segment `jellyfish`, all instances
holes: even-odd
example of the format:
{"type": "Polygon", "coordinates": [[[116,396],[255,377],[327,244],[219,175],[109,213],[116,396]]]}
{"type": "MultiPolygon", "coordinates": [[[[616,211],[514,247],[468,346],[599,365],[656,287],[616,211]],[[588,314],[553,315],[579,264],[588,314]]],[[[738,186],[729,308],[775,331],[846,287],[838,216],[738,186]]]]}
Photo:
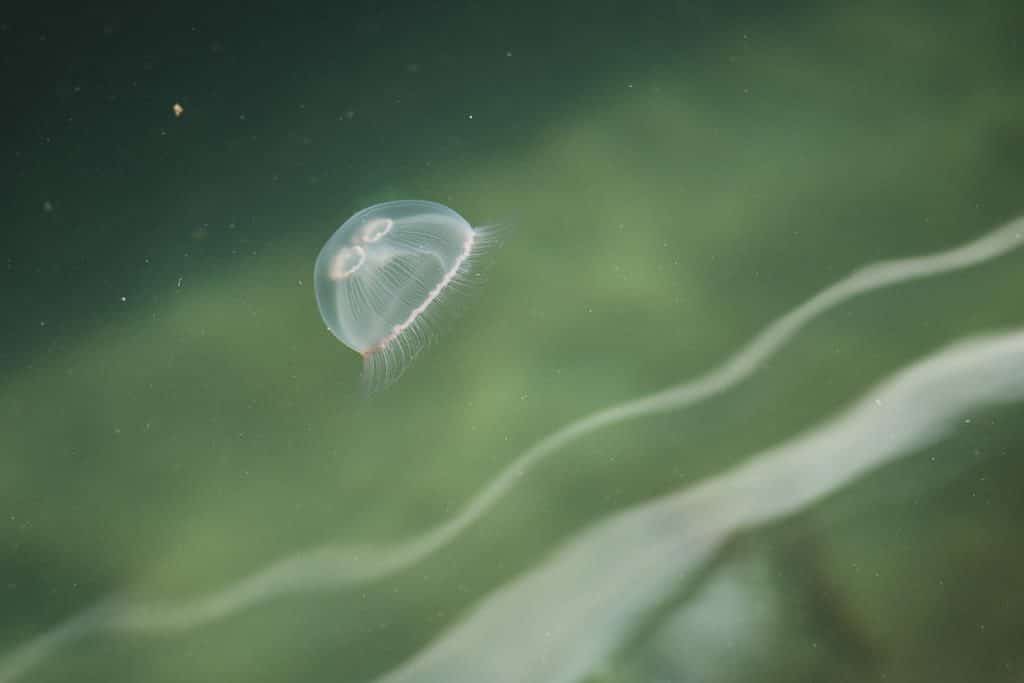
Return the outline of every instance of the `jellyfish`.
{"type": "Polygon", "coordinates": [[[440,321],[451,307],[445,300],[466,281],[473,261],[491,241],[489,228],[474,228],[460,215],[446,206],[430,201],[406,200],[381,203],[362,210],[343,223],[324,245],[315,263],[314,282],[319,311],[329,331],[345,345],[364,357],[363,386],[371,391],[395,381],[440,329],[440,321]]]}

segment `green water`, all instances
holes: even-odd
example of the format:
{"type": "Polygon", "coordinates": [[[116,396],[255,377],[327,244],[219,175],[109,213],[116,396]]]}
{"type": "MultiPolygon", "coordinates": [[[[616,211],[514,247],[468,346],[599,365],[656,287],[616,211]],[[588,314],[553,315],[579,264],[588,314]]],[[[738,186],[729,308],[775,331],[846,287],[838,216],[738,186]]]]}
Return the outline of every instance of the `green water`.
{"type": "MultiPolygon", "coordinates": [[[[578,417],[700,376],[724,362],[773,321],[865,264],[953,249],[1024,213],[1024,51],[1017,35],[1024,16],[1017,2],[923,4],[879,1],[854,6],[591,3],[561,6],[344,4],[313,6],[134,9],[0,17],[0,50],[9,98],[3,172],[0,356],[0,681],[373,681],[425,651],[514,580],[559,560],[564,544],[601,521],[754,460],[759,453],[823,424],[892,374],[960,340],[1024,327],[1024,248],[964,268],[872,291],[821,313],[736,386],[687,407],[621,422],[567,443],[522,472],[459,531],[425,550],[414,543],[449,520],[532,445],[578,417]],[[360,359],[323,328],[313,295],[312,268],[320,246],[349,215],[376,202],[407,198],[438,200],[477,225],[501,225],[501,237],[456,318],[397,384],[367,401],[359,392],[360,359]]],[[[1023,401],[971,407],[942,438],[783,519],[743,529],[639,612],[626,632],[604,644],[600,620],[565,637],[593,648],[587,681],[1020,681],[1024,676],[1023,401]]],[[[524,618],[508,626],[506,669],[522,661],[521,681],[546,681],[519,635],[552,627],[524,618]]],[[[467,647],[458,671],[485,671],[491,652],[467,647]]],[[[586,600],[585,585],[568,583],[560,600],[586,600]]]]}

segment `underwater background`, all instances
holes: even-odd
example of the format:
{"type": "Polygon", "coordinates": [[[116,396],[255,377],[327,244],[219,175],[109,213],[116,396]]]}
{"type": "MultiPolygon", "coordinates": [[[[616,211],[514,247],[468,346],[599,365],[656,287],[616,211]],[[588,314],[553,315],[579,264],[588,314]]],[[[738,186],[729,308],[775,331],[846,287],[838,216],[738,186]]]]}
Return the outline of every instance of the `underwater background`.
{"type": "Polygon", "coordinates": [[[861,3],[651,2],[246,4],[25,8],[0,15],[5,133],[0,200],[0,681],[589,681],[1024,681],[1024,355],[1016,352],[1024,314],[1024,187],[1024,6],[1015,1],[925,3],[871,0],[861,3]],[[349,215],[376,202],[409,198],[443,202],[477,225],[500,225],[501,244],[488,254],[457,317],[395,385],[367,399],[359,391],[360,358],[327,332],[316,308],[311,271],[320,246],[349,215]],[[644,404],[604,425],[576,421],[715,372],[788,313],[868,264],[947,253],[1001,229],[998,246],[947,268],[900,277],[821,307],[742,373],[690,402],[644,404]],[[858,402],[881,409],[845,432],[830,427],[858,402]],[[807,453],[781,474],[764,455],[807,453]],[[734,471],[767,483],[723,492],[734,471]],[[854,475],[852,463],[889,449],[876,468],[854,475]],[[981,338],[1011,345],[1007,356],[973,343],[981,338]],[[804,475],[830,483],[803,495],[804,475]]]}

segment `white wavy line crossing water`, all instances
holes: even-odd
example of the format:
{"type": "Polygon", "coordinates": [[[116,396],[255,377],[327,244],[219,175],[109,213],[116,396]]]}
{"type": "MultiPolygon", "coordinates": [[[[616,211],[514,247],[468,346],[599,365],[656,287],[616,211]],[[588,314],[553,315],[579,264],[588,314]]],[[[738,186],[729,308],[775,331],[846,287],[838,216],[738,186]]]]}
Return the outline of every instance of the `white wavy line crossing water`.
{"type": "Polygon", "coordinates": [[[444,546],[491,508],[529,469],[573,441],[601,429],[634,418],[681,409],[721,393],[750,376],[805,325],[827,311],[862,294],[905,282],[960,270],[988,261],[1024,246],[1024,217],[1014,220],[965,245],[934,254],[870,264],[850,274],[770,324],[723,364],[695,379],[640,398],[613,405],[572,422],[536,442],[465,503],[453,517],[411,540],[386,547],[323,546],[285,558],[219,591],[180,603],[134,602],[129,597],[115,596],[69,619],[19,647],[0,660],[0,683],[10,683],[65,644],[94,632],[165,632],[193,628],[225,617],[284,594],[328,589],[384,577],[405,569],[444,546]]]}

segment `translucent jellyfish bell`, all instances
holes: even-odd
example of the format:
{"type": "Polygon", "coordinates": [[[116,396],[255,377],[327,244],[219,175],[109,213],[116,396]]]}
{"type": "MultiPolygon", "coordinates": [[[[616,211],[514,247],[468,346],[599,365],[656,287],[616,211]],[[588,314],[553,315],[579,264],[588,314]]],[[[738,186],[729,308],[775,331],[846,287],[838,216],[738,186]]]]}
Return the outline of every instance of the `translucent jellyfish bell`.
{"type": "Polygon", "coordinates": [[[353,215],[326,242],[316,261],[314,277],[317,301],[321,315],[328,329],[343,343],[364,357],[364,382],[371,390],[395,380],[431,337],[446,306],[444,299],[465,279],[474,256],[478,255],[488,241],[486,229],[474,228],[458,213],[440,204],[427,201],[402,200],[374,205],[353,215]]]}

